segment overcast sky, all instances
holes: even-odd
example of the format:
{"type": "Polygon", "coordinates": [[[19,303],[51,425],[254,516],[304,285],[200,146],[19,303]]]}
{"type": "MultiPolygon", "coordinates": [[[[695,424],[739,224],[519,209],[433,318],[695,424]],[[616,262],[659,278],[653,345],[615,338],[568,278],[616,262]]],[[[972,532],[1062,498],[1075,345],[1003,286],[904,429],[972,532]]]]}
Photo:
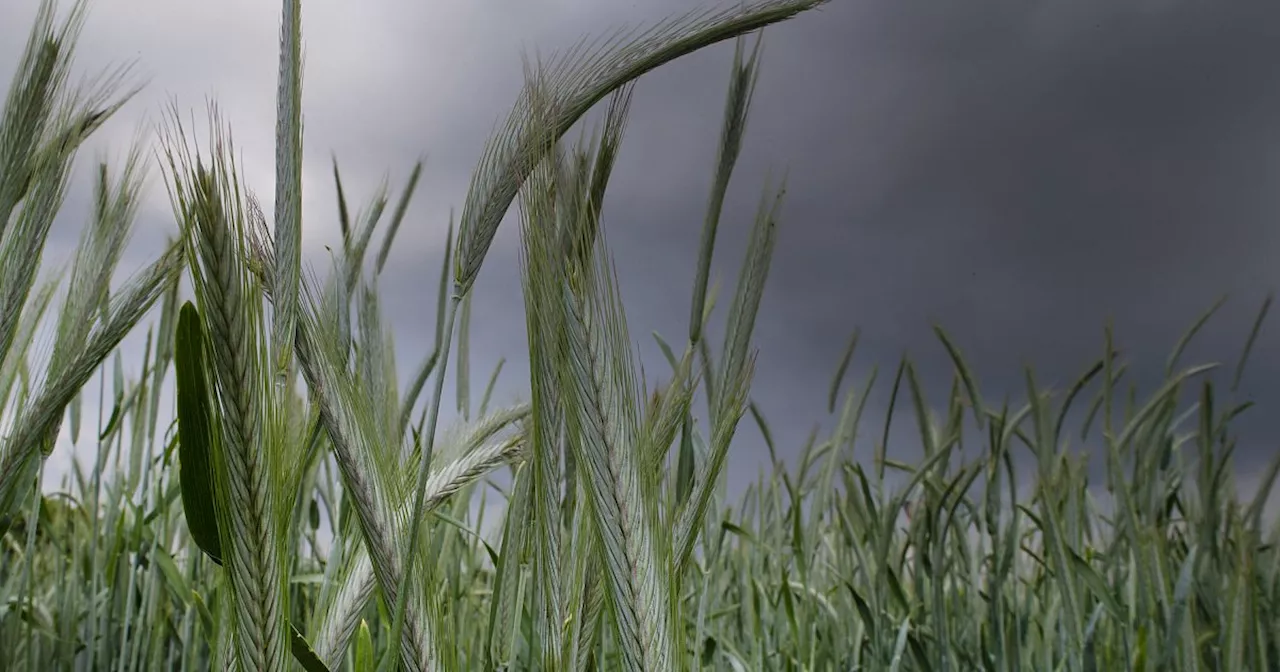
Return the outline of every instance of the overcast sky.
{"type": "MultiPolygon", "coordinates": [[[[766,30],[762,69],[747,136],[726,206],[715,270],[728,288],[734,280],[754,212],[770,175],[789,174],[776,254],[756,333],[759,356],[753,397],[772,423],[780,450],[793,456],[815,423],[825,422],[829,380],[852,330],[863,333],[845,388],[882,369],[867,415],[878,429],[898,357],[911,353],[934,401],[942,403],[952,371],[931,327],[942,324],[970,359],[988,398],[1021,397],[1023,365],[1034,363],[1041,383],[1065,389],[1101,352],[1108,318],[1141,380],[1150,384],[1181,332],[1222,294],[1231,299],[1190,350],[1188,360],[1235,362],[1260,302],[1279,280],[1280,84],[1280,5],[1265,0],[1206,3],[1171,0],[940,3],[834,0],[824,8],[766,30]]],[[[567,48],[581,37],[699,5],[683,0],[523,1],[308,0],[304,2],[305,236],[309,260],[319,265],[338,231],[329,157],[339,157],[349,200],[363,204],[385,175],[397,191],[418,156],[427,156],[420,186],[382,282],[403,371],[413,367],[430,347],[436,284],[450,208],[461,209],[468,180],[490,130],[504,118],[521,85],[521,54],[567,48]]],[[[730,41],[674,62],[638,82],[631,119],[604,211],[633,337],[651,374],[667,375],[649,331],[683,341],[698,242],[734,47],[730,41]]],[[[141,124],[154,123],[169,100],[201,115],[206,95],[217,100],[233,130],[250,184],[270,203],[279,3],[254,0],[93,0],[79,55],[79,72],[131,60],[148,86],[93,142],[120,157],[141,124]]],[[[515,220],[508,218],[475,288],[472,361],[478,389],[499,357],[508,357],[498,397],[513,400],[527,387],[515,220]]],[[[1260,403],[1240,424],[1240,465],[1248,472],[1274,452],[1280,348],[1272,328],[1257,342],[1241,396],[1260,403]]],[[[155,178],[126,267],[138,268],[176,229],[162,184],[155,178]]],[[[0,2],[0,72],[11,72],[35,11],[36,0],[0,2]]],[[[734,482],[752,479],[767,454],[748,417],[728,469],[734,482]]],[[[54,235],[52,257],[65,258],[83,221],[89,184],[80,182],[54,235]]],[[[890,450],[909,460],[920,453],[910,424],[896,432],[890,450]]],[[[857,450],[868,456],[874,431],[866,429],[857,450]]]]}

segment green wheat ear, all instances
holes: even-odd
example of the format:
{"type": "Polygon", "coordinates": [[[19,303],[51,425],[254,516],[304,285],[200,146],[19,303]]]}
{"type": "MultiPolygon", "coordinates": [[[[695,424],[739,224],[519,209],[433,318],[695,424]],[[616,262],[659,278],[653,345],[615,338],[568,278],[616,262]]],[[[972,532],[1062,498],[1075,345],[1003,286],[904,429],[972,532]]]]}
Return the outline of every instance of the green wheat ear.
{"type": "MultiPolygon", "coordinates": [[[[223,565],[215,492],[215,472],[220,446],[220,428],[212,409],[212,390],[209,384],[210,372],[207,368],[205,335],[198,309],[189,301],[181,307],[174,344],[177,413],[179,433],[179,473],[184,516],[192,537],[200,549],[217,565],[223,565]]],[[[328,668],[318,656],[296,626],[290,622],[290,651],[307,672],[328,672],[328,668]]]]}

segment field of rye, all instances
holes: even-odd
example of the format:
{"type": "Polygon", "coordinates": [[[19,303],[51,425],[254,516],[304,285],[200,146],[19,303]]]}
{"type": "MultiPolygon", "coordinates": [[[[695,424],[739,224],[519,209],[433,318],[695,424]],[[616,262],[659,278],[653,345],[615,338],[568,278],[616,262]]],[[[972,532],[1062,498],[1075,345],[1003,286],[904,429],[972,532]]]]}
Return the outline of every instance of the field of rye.
{"type": "Polygon", "coordinates": [[[646,30],[588,42],[528,70],[513,109],[480,158],[440,269],[434,348],[403,382],[379,302],[378,281],[420,174],[418,166],[396,200],[383,191],[362,208],[350,209],[335,165],[342,244],[322,273],[302,264],[301,0],[283,0],[277,109],[276,188],[268,214],[241,178],[229,127],[211,104],[205,133],[177,106],[123,164],[97,166],[91,214],[66,272],[41,275],[43,254],[80,145],[133,96],[119,72],[80,87],[68,84],[84,3],[59,14],[44,0],[4,102],[0,150],[0,670],[507,670],[1280,671],[1280,529],[1266,504],[1280,461],[1269,463],[1256,496],[1236,493],[1231,421],[1248,407],[1232,398],[1270,301],[1219,377],[1180,360],[1201,319],[1169,358],[1165,383],[1138,397],[1107,331],[1096,360],[1068,390],[1043,389],[1028,371],[1025,402],[993,402],[944,332],[936,334],[955,366],[950,396],[927,400],[911,363],[895,364],[889,418],[863,418],[869,380],[845,383],[856,336],[836,368],[828,396],[832,430],[802,446],[774,446],[765,413],[750,402],[754,328],[775,240],[785,188],[767,185],[737,277],[718,306],[708,281],[721,207],[742,140],[760,60],[752,35],[773,22],[804,19],[826,0],[757,0],[677,17],[646,30]],[[659,343],[671,368],[656,380],[641,379],[610,261],[602,201],[622,138],[636,78],[689,52],[737,39],[686,334],[659,343]],[[473,393],[467,364],[470,290],[502,219],[517,208],[530,375],[527,403],[502,408],[473,393]],[[176,237],[161,256],[112,287],[150,166],[158,167],[173,207],[176,237]],[[737,432],[762,432],[774,461],[731,502],[723,474],[737,432]],[[917,465],[886,458],[889,422],[895,413],[913,417],[923,457],[917,465]],[[57,491],[37,488],[58,436],[69,434],[77,445],[69,475],[57,491]],[[115,354],[126,334],[146,331],[141,368],[124,371],[115,354]],[[579,119],[599,105],[604,123],[578,143],[564,141],[579,119]],[[1105,459],[1105,483],[1089,482],[1082,442],[1105,459]],[[723,334],[706,332],[714,309],[725,309],[723,334]],[[438,427],[442,404],[456,405],[458,421],[438,427]],[[85,386],[100,390],[99,408],[84,408],[85,386]],[[457,373],[455,390],[443,385],[450,364],[457,373]]]}

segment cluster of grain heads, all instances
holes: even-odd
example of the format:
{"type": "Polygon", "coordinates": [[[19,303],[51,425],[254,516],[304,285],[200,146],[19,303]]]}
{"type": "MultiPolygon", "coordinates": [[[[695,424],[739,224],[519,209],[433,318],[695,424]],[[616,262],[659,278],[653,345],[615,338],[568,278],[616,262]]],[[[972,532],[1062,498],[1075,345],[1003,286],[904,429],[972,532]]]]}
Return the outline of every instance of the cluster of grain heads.
{"type": "MultiPolygon", "coordinates": [[[[51,3],[44,4],[6,108],[3,163],[4,285],[5,400],[17,418],[1,461],[4,515],[8,521],[57,433],[63,408],[165,286],[174,287],[175,270],[190,261],[197,302],[178,310],[175,291],[161,316],[163,335],[151,375],[158,384],[172,356],[178,361],[180,489],[168,480],[165,503],[180,491],[192,538],[209,559],[226,570],[224,587],[198,612],[215,662],[268,670],[284,666],[291,642],[299,659],[311,664],[292,618],[290,553],[299,545],[302,512],[316,506],[304,487],[314,487],[325,447],[331,448],[363,544],[348,544],[351,525],[333,546],[343,586],[324,594],[349,606],[324,610],[319,631],[340,633],[326,638],[321,653],[340,654],[369,588],[369,567],[392,611],[387,666],[398,660],[412,669],[434,668],[440,617],[435,575],[413,573],[413,559],[442,550],[444,535],[425,545],[419,539],[426,513],[486,472],[523,456],[524,440],[508,439],[486,445],[468,439],[446,467],[432,470],[441,390],[459,306],[463,306],[459,347],[459,409],[470,416],[466,366],[467,294],[498,223],[524,179],[545,154],[542,133],[558,138],[598,100],[655,67],[699,48],[789,17],[821,2],[763,2],[733,10],[689,14],[628,40],[615,36],[598,51],[575,50],[551,67],[550,117],[533,120],[523,97],[477,170],[477,184],[501,184],[500,189],[473,189],[464,210],[450,300],[442,282],[436,345],[404,400],[396,399],[393,361],[382,345],[374,284],[357,288],[364,255],[386,200],[378,201],[353,233],[339,185],[344,250],[333,277],[323,288],[301,280],[301,3],[283,2],[277,125],[277,180],[273,237],[250,194],[243,192],[220,121],[213,115],[208,157],[192,151],[176,113],[164,133],[167,179],[184,240],[112,301],[104,291],[133,216],[141,177],[136,156],[116,184],[102,170],[97,223],[82,240],[65,309],[61,314],[49,372],[34,392],[10,395],[24,375],[25,344],[48,304],[51,288],[27,302],[39,257],[76,146],[127,99],[109,100],[120,82],[113,78],[99,90],[63,96],[66,66],[83,7],[79,3],[61,32],[53,31],[51,3]],[[406,444],[409,414],[425,380],[435,373],[435,391],[411,445],[406,444]],[[295,349],[313,410],[308,416],[292,382],[295,349]],[[358,330],[347,319],[354,294],[362,307],[358,330]],[[413,484],[412,510],[398,507],[413,484]]],[[[598,215],[611,158],[604,160],[577,207],[598,215]]],[[[416,167],[376,261],[380,273],[419,173],[416,167]]],[[[668,599],[648,586],[644,619],[665,629],[668,599]]],[[[477,420],[485,439],[524,414],[506,409],[477,420]]],[[[154,477],[148,451],[131,454],[130,483],[154,477]]],[[[675,384],[657,430],[672,427],[686,387],[675,384]]],[[[153,426],[159,397],[153,393],[148,410],[137,427],[153,426]]],[[[583,237],[579,271],[592,266],[589,237],[583,237]]],[[[99,503],[102,463],[94,466],[92,503],[99,503]]],[[[581,508],[563,519],[589,530],[581,508]]],[[[598,617],[602,594],[594,589],[587,601],[598,617]]],[[[117,393],[117,412],[142,398],[140,393],[126,401],[117,393]]],[[[78,406],[71,415],[73,435],[79,432],[78,406]]],[[[665,633],[647,647],[667,647],[665,633]]],[[[616,136],[605,147],[616,154],[616,136]]]]}
{"type": "MultiPolygon", "coordinates": [[[[696,11],[672,18],[634,36],[618,33],[601,43],[586,42],[554,59],[529,79],[505,125],[490,141],[473,177],[462,215],[454,267],[454,291],[444,317],[440,361],[447,361],[458,306],[466,299],[503,217],[533,171],[544,162],[557,140],[596,103],[644,74],[677,58],[713,44],[757,30],[823,4],[824,0],[764,0],[730,9],[696,11]]],[[[407,571],[412,572],[426,486],[433,450],[445,370],[442,365],[437,373],[435,393],[428,410],[422,461],[418,468],[411,528],[403,552],[407,571]]],[[[397,603],[393,616],[392,637],[400,631],[405,605],[397,603]]],[[[733,373],[742,374],[741,361],[733,373]]],[[[745,350],[746,341],[734,344],[745,350]]]]}
{"type": "MultiPolygon", "coordinates": [[[[1179,390],[1207,367],[1169,368],[1167,380],[1142,404],[1132,393],[1122,421],[1113,425],[1120,367],[1113,347],[1058,401],[1029,377],[1028,403],[1020,409],[988,407],[956,347],[939,331],[958,371],[941,425],[931,416],[909,364],[898,370],[910,387],[926,461],[918,467],[877,458],[877,462],[911,475],[906,487],[889,497],[872,491],[884,478],[869,479],[860,464],[846,462],[843,501],[828,508],[841,535],[812,548],[798,525],[790,542],[798,559],[819,555],[836,577],[807,576],[807,588],[843,575],[845,584],[828,602],[839,610],[845,587],[859,621],[849,654],[855,663],[906,669],[1023,669],[1060,666],[1066,669],[1270,669],[1276,659],[1274,628],[1241,633],[1237,623],[1274,623],[1275,529],[1244,532],[1244,520],[1267,498],[1279,460],[1271,462],[1254,502],[1243,508],[1230,490],[1231,439],[1226,422],[1244,409],[1233,405],[1220,414],[1213,410],[1213,384],[1204,380],[1198,404],[1179,412],[1179,390]],[[1065,423],[1075,401],[1101,382],[1085,414],[1083,436],[1087,440],[1094,417],[1105,416],[1102,437],[1107,479],[1105,496],[1090,484],[1085,458],[1069,453],[1065,423]],[[960,448],[966,407],[975,410],[975,426],[988,440],[974,462],[950,467],[960,448]],[[1037,466],[1031,501],[1022,501],[1010,453],[1023,443],[1037,466]],[[1194,535],[1215,518],[1242,524],[1209,543],[1197,544],[1194,535]],[[1192,488],[1185,463],[1191,458],[1206,477],[1192,488]],[[902,531],[901,506],[910,498],[918,502],[902,531]],[[1197,510],[1194,503],[1203,497],[1215,503],[1215,511],[1197,510]],[[1200,431],[1182,434],[1199,414],[1200,431]],[[1214,553],[1213,569],[1204,570],[1206,552],[1214,553]]],[[[785,477],[794,515],[800,516],[795,492],[805,495],[807,467],[832,445],[829,441],[802,455],[798,487],[785,477]]],[[[805,612],[787,623],[804,644],[802,625],[816,621],[805,612]]],[[[761,481],[760,513],[773,484],[761,481]]],[[[765,534],[765,520],[786,521],[773,516],[763,517],[755,537],[765,534]]],[[[815,496],[826,487],[818,477],[815,496]]]]}
{"type": "MultiPolygon", "coordinates": [[[[316,414],[312,423],[290,386],[280,385],[263,318],[265,300],[277,300],[276,286],[263,280],[277,277],[279,254],[264,236],[250,199],[240,192],[231,153],[215,114],[211,159],[191,158],[180,123],[169,137],[174,203],[186,234],[199,307],[187,306],[179,322],[179,415],[183,496],[189,524],[202,550],[226,567],[237,609],[232,614],[238,660],[254,658],[253,669],[271,669],[284,664],[282,649],[290,636],[295,657],[310,667],[337,662],[368,600],[375,573],[388,600],[400,593],[414,594],[401,653],[410,669],[434,669],[436,656],[430,602],[432,576],[425,575],[417,585],[406,584],[392,545],[408,518],[403,508],[406,466],[422,458],[403,441],[390,340],[383,331],[375,286],[362,285],[355,324],[339,318],[352,310],[346,280],[359,274],[359,261],[343,256],[324,289],[304,282],[296,346],[316,414]],[[286,634],[288,568],[285,551],[296,546],[298,510],[311,503],[296,496],[302,484],[314,482],[322,426],[360,523],[359,529],[346,528],[335,540],[334,589],[319,597],[314,654],[295,625],[286,634]],[[362,534],[366,550],[347,543],[362,534]],[[257,513],[246,503],[261,502],[257,513]]],[[[428,512],[481,475],[520,456],[519,440],[493,438],[525,413],[519,406],[484,414],[449,447],[450,459],[428,479],[428,512]]]]}
{"type": "MultiPolygon", "coordinates": [[[[169,151],[175,205],[184,229],[201,311],[183,314],[194,322],[207,321],[220,422],[210,433],[208,503],[218,514],[202,522],[217,521],[221,546],[236,551],[224,555],[233,594],[236,661],[253,669],[279,669],[284,663],[288,568],[284,558],[298,501],[295,494],[314,452],[303,452],[303,432],[292,393],[291,356],[294,344],[310,394],[330,441],[385,598],[397,604],[397,625],[407,618],[407,630],[386,660],[402,662],[411,669],[436,669],[437,662],[431,575],[414,582],[403,572],[393,545],[406,516],[391,503],[403,500],[403,435],[395,397],[394,361],[384,353],[374,290],[364,292],[357,341],[348,321],[351,294],[377,215],[371,216],[352,258],[344,207],[344,256],[325,290],[311,285],[300,293],[300,23],[298,2],[285,2],[281,57],[278,129],[276,235],[272,245],[247,218],[257,212],[242,194],[219,129],[213,133],[210,168],[172,145],[185,144],[180,125],[169,151]],[[271,297],[274,329],[270,344],[264,339],[263,300],[271,297]],[[348,365],[352,348],[358,354],[353,371],[348,365]]],[[[514,454],[509,444],[502,450],[463,455],[437,479],[437,501],[514,454]]],[[[359,601],[325,612],[323,656],[338,653],[359,601]]],[[[347,577],[353,590],[336,592],[346,598],[368,594],[367,575],[359,552],[349,554],[347,577]]],[[[306,664],[322,664],[293,628],[295,655],[306,664]]],[[[378,262],[380,270],[417,176],[416,171],[378,262]]],[[[202,339],[193,337],[192,350],[203,350],[202,339]]],[[[211,396],[197,389],[190,395],[202,399],[211,396]]],[[[194,431],[206,429],[204,422],[194,422],[194,431]]]]}
{"type": "Polygon", "coordinates": [[[738,38],[695,274],[687,342],[681,352],[656,337],[673,374],[655,389],[639,375],[605,240],[603,201],[628,116],[635,77],[684,53],[794,15],[821,2],[775,1],[679,17],[646,32],[614,35],[529,68],[526,87],[476,169],[455,240],[451,221],[441,270],[433,347],[402,388],[377,286],[422,171],[418,162],[394,204],[385,185],[352,217],[335,160],[341,245],[324,280],[304,273],[301,263],[301,6],[283,0],[273,227],[240,181],[225,128],[214,113],[206,150],[196,150],[175,113],[164,130],[163,165],[183,239],[121,291],[106,292],[136,209],[143,170],[136,150],[120,172],[98,170],[92,222],[81,238],[60,311],[51,313],[55,285],[34,286],[35,270],[76,144],[119,105],[118,81],[89,93],[65,93],[65,68],[81,7],[56,31],[46,2],[5,109],[3,127],[0,404],[8,431],[0,455],[6,533],[0,534],[0,668],[135,671],[160,669],[657,670],[1272,670],[1280,655],[1280,525],[1266,507],[1280,458],[1267,465],[1251,502],[1236,492],[1232,422],[1249,407],[1231,399],[1267,308],[1260,312],[1226,392],[1210,367],[1179,368],[1181,354],[1208,314],[1177,344],[1161,384],[1141,399],[1113,345],[1063,394],[1041,387],[1028,372],[1025,403],[993,405],[953,341],[938,330],[956,373],[947,397],[933,400],[906,358],[897,367],[884,424],[868,434],[863,416],[877,374],[840,396],[858,340],[851,337],[828,393],[829,435],[814,433],[788,469],[762,412],[746,399],[752,368],[751,336],[774,244],[781,189],[765,191],[729,305],[721,350],[714,353],[706,328],[716,303],[709,270],[723,203],[746,126],[760,53],[738,38]],[[518,202],[531,402],[490,407],[498,366],[474,408],[469,347],[470,289],[500,220],[518,202]],[[739,420],[749,408],[773,459],[737,502],[728,502],[722,475],[739,420]],[[65,412],[79,452],[60,493],[26,499],[65,412]],[[115,345],[161,295],[158,328],[147,334],[140,371],[127,372],[115,345]],[[887,456],[891,429],[906,404],[922,454],[916,465],[887,456]],[[601,132],[576,146],[561,139],[587,109],[608,98],[601,132]],[[27,345],[42,319],[55,327],[43,375],[32,375],[27,345]],[[453,356],[458,421],[438,432],[445,366],[453,356]],[[97,370],[100,405],[95,429],[74,398],[97,370]],[[176,422],[166,422],[161,391],[173,368],[176,422]],[[195,302],[182,302],[177,278],[189,261],[195,302]],[[1073,443],[1082,442],[1101,457],[1102,482],[1073,443]],[[487,527],[493,490],[506,500],[499,524],[487,527]],[[508,484],[487,477],[509,464],[508,484]]]}
{"type": "MultiPolygon", "coordinates": [[[[38,325],[47,314],[59,277],[39,288],[35,287],[50,228],[63,203],[68,177],[79,146],[130,98],[134,91],[122,89],[124,71],[109,73],[94,87],[71,88],[66,80],[84,13],[84,4],[77,2],[60,25],[55,24],[53,1],[43,1],[5,101],[0,127],[0,409],[12,418],[0,450],[0,532],[6,529],[36,484],[45,458],[52,451],[65,411],[86,381],[137,323],[179,271],[181,258],[175,246],[112,295],[108,288],[135,217],[143,177],[138,150],[131,153],[118,176],[101,164],[96,173],[94,208],[75,255],[66,297],[58,312],[53,347],[42,372],[29,372],[28,354],[38,325]]],[[[78,430],[77,406],[72,406],[72,433],[78,430]]]]}
{"type": "MultiPolygon", "coordinates": [[[[171,194],[182,230],[198,307],[181,311],[178,334],[179,398],[183,403],[210,408],[190,410],[194,422],[179,425],[184,458],[203,452],[209,477],[200,489],[212,490],[200,498],[217,513],[202,522],[217,522],[212,536],[220,542],[220,562],[227,568],[236,617],[236,653],[242,665],[263,670],[283,668],[288,649],[286,580],[290,515],[295,503],[291,490],[302,449],[301,405],[291,387],[277,384],[272,369],[275,354],[268,339],[262,288],[246,262],[249,257],[248,211],[232,158],[233,149],[215,112],[208,159],[192,155],[182,125],[175,119],[165,147],[171,172],[171,194]]],[[[199,472],[184,480],[184,485],[196,484],[199,472]]],[[[183,461],[184,469],[194,469],[198,463],[183,461]]]]}
{"type": "MultiPolygon", "coordinates": [[[[660,475],[669,448],[683,424],[689,444],[703,441],[692,429],[690,405],[697,382],[692,373],[693,342],[680,362],[671,356],[674,378],[648,402],[638,377],[601,224],[601,203],[626,120],[633,89],[621,86],[609,101],[602,134],[585,147],[563,147],[556,125],[558,69],[531,70],[523,97],[530,154],[539,158],[527,175],[520,199],[523,279],[531,371],[530,463],[521,470],[509,510],[490,621],[490,654],[495,665],[544,669],[590,669],[594,666],[639,670],[684,669],[693,666],[686,643],[683,578],[720,477],[729,444],[745,406],[751,371],[750,336],[772,249],[777,203],[761,209],[731,306],[721,367],[713,367],[706,347],[703,362],[719,393],[712,405],[710,449],[694,472],[691,453],[681,469],[679,491],[660,475]],[[524,655],[514,649],[512,619],[518,614],[528,585],[535,632],[524,655]],[[533,581],[522,583],[515,553],[530,556],[533,581]]],[[[744,66],[740,43],[721,154],[720,200],[740,139],[748,95],[740,82],[752,80],[755,60],[744,66]]],[[[707,225],[713,232],[719,209],[715,204],[707,225]]],[[[703,260],[710,260],[711,244],[704,245],[703,260]]],[[[699,304],[699,324],[707,318],[699,304]]]]}

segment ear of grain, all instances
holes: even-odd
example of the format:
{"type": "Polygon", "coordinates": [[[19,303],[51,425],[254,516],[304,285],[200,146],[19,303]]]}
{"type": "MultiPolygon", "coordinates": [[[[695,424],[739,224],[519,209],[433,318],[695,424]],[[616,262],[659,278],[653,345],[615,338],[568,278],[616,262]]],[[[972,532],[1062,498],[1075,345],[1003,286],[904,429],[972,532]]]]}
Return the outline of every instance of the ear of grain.
{"type": "Polygon", "coordinates": [[[183,266],[180,247],[172,246],[157,260],[128,282],[110,302],[105,317],[89,334],[84,348],[57,377],[43,382],[31,394],[8,437],[0,463],[0,516],[12,515],[20,497],[35,484],[22,474],[34,475],[38,461],[37,450],[46,446],[51,429],[60,419],[66,407],[93,373],[132,329],[183,266]]]}
{"type": "MultiPolygon", "coordinates": [[[[543,301],[563,318],[564,341],[546,340],[537,343],[553,361],[565,414],[568,440],[579,468],[600,544],[622,655],[628,669],[666,669],[675,664],[675,642],[668,585],[669,560],[659,522],[654,491],[643,487],[638,402],[629,340],[603,246],[603,237],[584,226],[586,218],[576,221],[570,238],[592,252],[578,265],[565,262],[565,254],[548,254],[562,244],[558,229],[537,215],[552,209],[550,181],[532,184],[534,191],[522,222],[526,265],[532,268],[525,281],[527,297],[546,297],[530,306],[534,309],[543,301]],[[532,269],[539,259],[551,262],[532,269]]],[[[541,411],[538,400],[534,406],[535,422],[541,411]]]]}
{"type": "Polygon", "coordinates": [[[618,31],[606,39],[582,43],[555,58],[547,65],[544,92],[525,88],[502,130],[492,138],[473,176],[462,215],[454,277],[458,294],[467,292],[479,270],[501,220],[528,176],[549,149],[546,140],[556,141],[595,104],[617,88],[677,58],[723,40],[757,30],[823,4],[824,0],[763,0],[728,9],[695,11],[664,21],[638,34],[618,31]]]}
{"type": "MultiPolygon", "coordinates": [[[[584,279],[583,296],[565,299],[570,305],[566,318],[568,337],[564,383],[571,395],[569,404],[570,441],[585,476],[583,480],[592,507],[610,582],[622,651],[629,669],[665,669],[674,663],[674,635],[671,630],[668,597],[669,561],[659,540],[657,513],[651,502],[654,494],[642,492],[635,402],[625,347],[629,348],[620,314],[611,310],[606,281],[584,279]]],[[[597,278],[608,272],[599,268],[597,278]]]]}
{"type": "Polygon", "coordinates": [[[276,128],[276,169],[274,217],[275,249],[278,258],[272,283],[273,297],[272,343],[274,375],[283,380],[291,381],[292,350],[298,318],[302,247],[302,171],[303,161],[301,0],[282,0],[276,128]]]}
{"type": "Polygon", "coordinates": [[[707,286],[717,230],[725,196],[742,144],[755,85],[759,74],[759,56],[763,38],[757,37],[755,48],[748,59],[744,61],[745,39],[740,35],[736,40],[732,73],[726,100],[720,140],[718,145],[716,167],[699,246],[698,264],[695,277],[689,328],[689,342],[695,345],[701,340],[706,308],[707,286]]]}
{"type": "Polygon", "coordinates": [[[528,556],[527,546],[529,535],[527,531],[532,485],[528,462],[514,470],[502,531],[500,554],[494,570],[494,590],[489,609],[487,636],[486,668],[510,669],[513,664],[519,624],[523,610],[523,581],[522,564],[528,556]]]}
{"type": "MultiPolygon", "coordinates": [[[[455,449],[462,454],[448,464],[434,470],[428,482],[425,510],[429,513],[442,505],[461,490],[500,466],[519,461],[526,452],[524,436],[516,435],[484,445],[491,435],[516,419],[523,417],[523,409],[516,408],[514,413],[485,418],[471,431],[462,433],[462,443],[455,449]]],[[[336,665],[339,657],[346,648],[375,585],[373,568],[364,546],[357,546],[337,561],[341,567],[334,579],[337,586],[328,599],[322,600],[320,612],[316,616],[317,625],[315,641],[317,655],[331,666],[336,665]]],[[[401,512],[406,518],[409,512],[406,504],[401,512]]]]}
{"type": "Polygon", "coordinates": [[[220,464],[215,464],[215,485],[224,518],[220,526],[223,555],[236,605],[237,649],[242,665],[261,670],[283,669],[287,664],[290,642],[287,593],[284,588],[287,577],[288,508],[294,498],[284,495],[296,446],[285,418],[282,390],[273,383],[265,321],[262,311],[262,291],[245,263],[249,256],[248,220],[230,144],[215,108],[211,110],[210,156],[206,161],[190,152],[182,125],[175,122],[166,146],[175,211],[183,228],[197,299],[208,328],[212,369],[222,426],[220,464]]]}
{"type": "Polygon", "coordinates": [[[347,367],[347,347],[332,315],[341,307],[332,301],[318,300],[319,291],[312,288],[307,290],[302,315],[304,334],[295,350],[308,387],[320,410],[320,417],[330,438],[338,467],[342,473],[345,490],[351,497],[378,584],[385,598],[393,604],[402,599],[408,606],[404,612],[403,636],[392,639],[400,644],[392,649],[409,670],[434,670],[435,642],[425,611],[426,585],[406,580],[402,558],[397,552],[396,540],[401,533],[401,520],[392,504],[406,492],[404,476],[396,469],[400,441],[389,444],[385,424],[380,423],[367,397],[347,367]]]}
{"type": "Polygon", "coordinates": [[[711,454],[698,473],[688,500],[681,512],[675,527],[675,564],[677,575],[683,570],[691,554],[714,488],[718,482],[737,423],[746,409],[746,399],[753,367],[753,360],[750,350],[750,338],[768,270],[776,235],[777,212],[783,193],[781,189],[770,208],[766,209],[767,201],[762,201],[749,242],[746,256],[728,316],[723,357],[717,376],[719,393],[712,414],[711,454]]]}
{"type": "Polygon", "coordinates": [[[522,231],[521,266],[530,367],[531,416],[529,425],[530,445],[530,495],[533,525],[532,548],[539,633],[543,659],[538,663],[548,669],[561,669],[564,651],[562,625],[566,618],[561,564],[562,534],[561,492],[565,423],[565,396],[558,367],[565,317],[559,294],[559,265],[567,248],[562,242],[556,186],[565,179],[562,153],[556,151],[536,172],[525,198],[521,200],[522,231]]]}

